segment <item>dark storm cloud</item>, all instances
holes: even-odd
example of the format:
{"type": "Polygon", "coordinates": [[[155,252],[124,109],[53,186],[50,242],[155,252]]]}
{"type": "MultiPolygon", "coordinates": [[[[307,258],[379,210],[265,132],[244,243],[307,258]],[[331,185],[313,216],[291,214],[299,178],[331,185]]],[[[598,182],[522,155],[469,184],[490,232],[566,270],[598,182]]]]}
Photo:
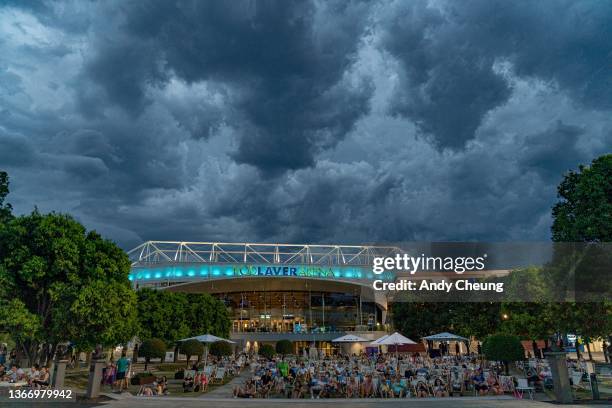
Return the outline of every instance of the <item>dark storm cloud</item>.
{"type": "Polygon", "coordinates": [[[11,202],[21,214],[37,205],[44,211],[66,211],[129,248],[146,239],[354,243],[414,240],[514,240],[549,239],[550,211],[562,173],[609,151],[612,134],[611,30],[612,2],[400,1],[90,1],[67,0],[63,2],[2,2],[0,11],[0,167],[11,174],[11,202]]]}
{"type": "MultiPolygon", "coordinates": [[[[180,1],[176,2],[132,2],[121,5],[126,19],[117,32],[102,37],[95,58],[87,64],[86,76],[102,87],[110,101],[138,114],[146,101],[144,87],[164,84],[171,72],[190,83],[205,80],[231,84],[239,94],[232,119],[239,123],[242,136],[234,157],[239,162],[251,164],[267,173],[276,173],[313,165],[316,153],[334,144],[346,134],[356,119],[366,112],[371,89],[366,84],[350,87],[337,85],[352,62],[364,28],[367,6],[359,3],[330,2],[317,11],[311,2],[269,2],[265,1],[211,2],[180,1]]],[[[193,135],[201,136],[202,132],[196,130],[193,135]]]]}
{"type": "Polygon", "coordinates": [[[495,63],[510,61],[519,76],[533,76],[556,83],[573,94],[576,101],[598,109],[610,109],[612,105],[612,76],[609,71],[612,64],[612,26],[609,22],[612,14],[612,4],[608,2],[541,1],[541,2],[473,0],[458,2],[443,2],[437,8],[426,2],[407,2],[383,12],[381,18],[385,25],[382,44],[402,63],[404,77],[402,86],[397,92],[392,112],[412,118],[427,132],[432,133],[441,146],[462,147],[466,141],[472,139],[485,114],[507,101],[511,93],[510,86],[496,68],[495,63]]]}

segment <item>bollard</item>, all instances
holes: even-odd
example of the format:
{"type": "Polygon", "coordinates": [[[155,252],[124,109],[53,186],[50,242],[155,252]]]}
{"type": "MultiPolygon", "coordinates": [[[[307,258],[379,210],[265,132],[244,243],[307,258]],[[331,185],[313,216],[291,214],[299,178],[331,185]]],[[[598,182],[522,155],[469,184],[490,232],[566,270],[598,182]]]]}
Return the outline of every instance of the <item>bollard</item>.
{"type": "Polygon", "coordinates": [[[53,389],[62,389],[64,386],[65,373],[68,360],[60,360],[55,362],[51,385],[53,389]]]}
{"type": "Polygon", "coordinates": [[[556,403],[565,404],[573,403],[573,396],[569,379],[566,361],[566,352],[551,352],[545,354],[549,364],[553,378],[556,403]]]}
{"type": "Polygon", "coordinates": [[[597,378],[595,373],[591,373],[590,375],[590,379],[592,394],[593,400],[599,400],[600,396],[598,387],[597,378]]]}
{"type": "Polygon", "coordinates": [[[92,359],[90,366],[89,375],[88,385],[87,387],[86,398],[91,399],[99,397],[102,378],[102,371],[106,363],[105,359],[92,359]]]}

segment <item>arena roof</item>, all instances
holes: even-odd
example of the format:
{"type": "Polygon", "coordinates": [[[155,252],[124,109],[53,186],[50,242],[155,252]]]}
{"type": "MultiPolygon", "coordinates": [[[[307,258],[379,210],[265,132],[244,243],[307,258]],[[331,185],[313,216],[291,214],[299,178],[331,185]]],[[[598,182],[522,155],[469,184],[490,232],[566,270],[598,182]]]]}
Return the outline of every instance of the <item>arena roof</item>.
{"type": "Polygon", "coordinates": [[[205,263],[243,264],[247,263],[268,264],[339,266],[368,266],[372,264],[374,257],[385,257],[404,252],[400,248],[391,246],[359,245],[361,246],[343,245],[256,243],[195,242],[167,241],[147,241],[128,252],[133,267],[151,266],[160,264],[205,263]]]}

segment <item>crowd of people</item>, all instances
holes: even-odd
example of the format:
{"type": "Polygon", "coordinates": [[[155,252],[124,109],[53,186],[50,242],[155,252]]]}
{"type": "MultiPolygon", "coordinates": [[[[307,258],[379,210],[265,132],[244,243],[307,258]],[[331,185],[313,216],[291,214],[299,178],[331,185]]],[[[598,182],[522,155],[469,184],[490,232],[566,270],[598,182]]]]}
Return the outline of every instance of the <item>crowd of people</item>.
{"type": "MultiPolygon", "coordinates": [[[[251,374],[245,380],[243,384],[234,387],[232,395],[236,398],[323,398],[417,398],[436,397],[441,398],[460,395],[501,395],[515,392],[516,379],[511,376],[506,376],[501,365],[491,364],[475,356],[447,356],[432,358],[417,354],[401,356],[379,354],[372,356],[329,356],[323,359],[314,361],[295,358],[279,358],[271,360],[256,358],[250,361],[251,374]]],[[[548,368],[542,366],[536,375],[539,382],[548,368]]]]}

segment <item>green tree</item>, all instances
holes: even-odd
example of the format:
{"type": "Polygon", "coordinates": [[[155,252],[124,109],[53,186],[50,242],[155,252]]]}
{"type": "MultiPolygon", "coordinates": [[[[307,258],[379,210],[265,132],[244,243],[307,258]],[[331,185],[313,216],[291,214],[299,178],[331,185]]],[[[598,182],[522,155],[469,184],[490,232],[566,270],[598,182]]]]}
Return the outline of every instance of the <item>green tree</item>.
{"type": "Polygon", "coordinates": [[[181,353],[187,355],[187,367],[189,367],[189,363],[192,356],[201,357],[204,351],[204,346],[198,340],[192,339],[193,340],[188,340],[181,342],[179,348],[181,353]]]}
{"type": "Polygon", "coordinates": [[[232,353],[232,348],[230,344],[225,341],[218,341],[210,344],[209,353],[214,356],[219,357],[226,356],[230,356],[232,353]]]}
{"type": "MultiPolygon", "coordinates": [[[[203,333],[192,334],[186,317],[186,311],[188,307],[188,302],[185,294],[152,289],[144,288],[137,291],[138,301],[138,317],[140,330],[139,337],[144,338],[160,338],[168,344],[174,344],[180,339],[203,333]]],[[[201,319],[205,320],[210,317],[204,314],[201,319]]]]}
{"type": "MultiPolygon", "coordinates": [[[[94,343],[112,345],[128,340],[135,332],[135,304],[128,278],[130,263],[126,254],[112,242],[104,239],[95,232],[87,232],[83,226],[68,215],[52,213],[43,215],[36,210],[29,215],[11,218],[0,230],[0,299],[20,299],[27,311],[40,319],[40,326],[37,337],[21,337],[17,344],[19,350],[30,357],[32,362],[43,361],[53,356],[58,343],[66,341],[74,341],[90,350],[94,343]]],[[[11,333],[19,337],[19,333],[11,333]]]]}
{"type": "MultiPolygon", "coordinates": [[[[27,341],[38,337],[41,327],[40,319],[37,315],[33,314],[29,311],[21,300],[15,298],[9,301],[4,300],[0,300],[0,330],[12,335],[12,339],[18,344],[23,344],[27,341]]],[[[26,356],[30,360],[29,350],[25,350],[26,356]]]]}
{"type": "Polygon", "coordinates": [[[278,354],[285,355],[291,354],[294,352],[294,348],[293,344],[290,340],[285,339],[278,341],[275,346],[275,349],[278,354]]]}
{"type": "Polygon", "coordinates": [[[166,344],[161,339],[154,338],[143,341],[139,349],[139,356],[144,357],[145,359],[145,364],[144,371],[146,371],[151,359],[157,358],[164,359],[166,350],[166,344]]]}
{"type": "Polygon", "coordinates": [[[487,359],[491,361],[501,361],[504,365],[506,374],[508,374],[509,368],[509,362],[524,360],[524,349],[518,336],[503,334],[495,334],[487,337],[484,341],[482,346],[482,350],[487,359]]]}
{"type": "Polygon", "coordinates": [[[562,242],[612,242],[612,154],[608,154],[595,159],[590,166],[580,166],[578,172],[570,171],[558,187],[558,195],[560,200],[554,207],[552,211],[553,221],[552,229],[553,241],[562,242]]]}
{"type": "Polygon", "coordinates": [[[274,357],[275,353],[275,350],[273,346],[269,344],[264,344],[259,347],[258,354],[270,360],[274,357]]]}
{"type": "Polygon", "coordinates": [[[12,207],[9,203],[5,203],[5,200],[9,192],[9,180],[8,175],[5,171],[0,171],[0,225],[7,221],[11,218],[12,207]]]}
{"type": "Polygon", "coordinates": [[[556,275],[552,276],[555,282],[566,282],[563,286],[571,295],[575,296],[576,302],[564,306],[572,309],[560,311],[567,316],[563,321],[567,332],[584,335],[588,340],[610,334],[611,318],[607,304],[612,288],[612,278],[609,266],[612,258],[612,251],[609,244],[612,240],[612,153],[594,159],[590,166],[579,166],[578,172],[570,171],[558,187],[559,201],[552,210],[553,221],[552,230],[553,241],[559,242],[588,243],[583,245],[561,246],[562,250],[557,250],[555,254],[555,262],[558,266],[556,275]],[[592,313],[601,313],[597,317],[592,313]],[[605,334],[600,333],[607,330],[605,334]]]}

